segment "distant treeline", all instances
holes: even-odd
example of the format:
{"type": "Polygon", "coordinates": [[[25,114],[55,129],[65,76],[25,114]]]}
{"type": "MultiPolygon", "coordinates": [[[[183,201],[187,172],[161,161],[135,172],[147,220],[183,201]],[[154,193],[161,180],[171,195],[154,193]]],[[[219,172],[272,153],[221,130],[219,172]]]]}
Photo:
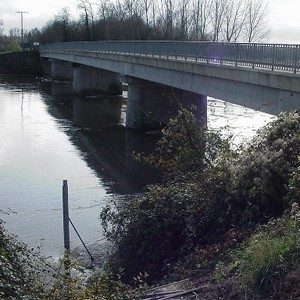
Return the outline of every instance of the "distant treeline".
{"type": "MultiPolygon", "coordinates": [[[[135,40],[146,40],[150,39],[163,40],[192,40],[237,42],[235,41],[252,42],[263,41],[269,35],[269,28],[267,23],[268,13],[268,6],[266,0],[113,0],[99,0],[95,2],[88,0],[78,0],[78,9],[81,16],[76,20],[72,18],[69,8],[64,8],[41,29],[36,28],[25,33],[25,43],[32,46],[34,42],[45,43],[82,40],[114,40],[118,39],[135,40]]],[[[11,29],[10,36],[20,37],[20,32],[16,29],[11,29]]]]}

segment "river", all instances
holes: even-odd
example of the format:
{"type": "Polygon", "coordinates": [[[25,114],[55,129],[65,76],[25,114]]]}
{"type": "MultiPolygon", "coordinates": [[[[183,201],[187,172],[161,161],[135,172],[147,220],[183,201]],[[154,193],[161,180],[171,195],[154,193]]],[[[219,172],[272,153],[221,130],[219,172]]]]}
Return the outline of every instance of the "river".
{"type": "MultiPolygon", "coordinates": [[[[1,213],[0,218],[5,220],[7,229],[31,247],[41,247],[42,254],[57,257],[62,253],[63,245],[61,195],[62,183],[63,179],[68,179],[70,217],[87,245],[105,245],[99,218],[99,212],[110,200],[122,198],[142,190],[144,186],[157,180],[157,173],[153,170],[142,167],[132,160],[131,151],[151,151],[156,137],[149,135],[141,135],[124,128],[125,103],[122,103],[119,119],[119,125],[95,130],[82,129],[74,126],[74,109],[72,99],[64,99],[51,95],[49,84],[35,78],[0,75],[0,183],[1,213]]],[[[254,135],[256,130],[267,123],[273,116],[215,99],[208,99],[208,127],[221,129],[225,135],[234,134],[235,144],[254,135]]],[[[80,245],[80,241],[72,230],[71,232],[71,244],[72,250],[80,245]]]]}

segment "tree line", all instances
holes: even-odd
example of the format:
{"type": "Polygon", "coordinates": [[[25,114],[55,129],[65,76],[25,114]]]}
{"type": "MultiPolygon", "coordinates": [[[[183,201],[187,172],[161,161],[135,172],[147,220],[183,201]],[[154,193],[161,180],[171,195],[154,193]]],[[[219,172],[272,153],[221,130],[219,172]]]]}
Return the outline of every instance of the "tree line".
{"type": "MultiPolygon", "coordinates": [[[[114,40],[118,39],[129,40],[187,40],[210,41],[239,42],[259,42],[267,38],[270,31],[268,25],[268,0],[95,0],[78,0],[78,11],[80,16],[76,19],[72,18],[69,8],[65,7],[41,29],[35,28],[25,33],[25,39],[30,45],[34,42],[46,43],[82,40],[114,40]]],[[[16,29],[10,29],[10,37],[19,37],[20,31],[16,29]]]]}

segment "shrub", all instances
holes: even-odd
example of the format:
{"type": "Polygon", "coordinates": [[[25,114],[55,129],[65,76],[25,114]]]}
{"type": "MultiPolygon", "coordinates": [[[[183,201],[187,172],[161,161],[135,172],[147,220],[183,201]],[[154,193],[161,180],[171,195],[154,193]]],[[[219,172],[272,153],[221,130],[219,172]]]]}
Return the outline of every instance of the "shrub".
{"type": "Polygon", "coordinates": [[[231,266],[235,267],[240,289],[249,293],[253,292],[258,294],[267,293],[279,296],[286,284],[286,276],[293,271],[300,272],[300,220],[299,207],[297,203],[298,208],[298,212],[292,212],[292,216],[288,214],[281,218],[271,221],[266,225],[259,228],[255,234],[253,234],[249,240],[243,243],[239,250],[233,256],[231,266]]]}
{"type": "Polygon", "coordinates": [[[70,276],[64,274],[63,268],[61,266],[57,269],[47,260],[38,253],[27,247],[24,243],[20,242],[17,238],[6,231],[1,220],[0,225],[0,299],[41,300],[60,300],[64,299],[73,300],[92,300],[96,299],[101,300],[124,300],[135,299],[143,293],[146,287],[143,274],[138,274],[133,280],[134,286],[125,284],[121,280],[121,270],[114,273],[107,271],[92,277],[87,283],[87,277],[76,260],[71,260],[70,269],[70,276]]]}
{"type": "Polygon", "coordinates": [[[168,175],[169,183],[149,187],[147,192],[138,196],[127,203],[114,206],[110,205],[103,210],[101,214],[102,223],[106,236],[115,242],[116,246],[115,260],[125,271],[128,278],[139,272],[144,271],[150,274],[151,279],[159,278],[164,274],[168,265],[186,254],[198,244],[203,244],[214,240],[218,234],[222,233],[225,227],[226,211],[224,199],[228,175],[226,161],[220,157],[230,155],[228,140],[223,141],[218,133],[207,131],[200,122],[196,120],[192,112],[182,108],[177,118],[171,119],[158,144],[156,154],[150,157],[138,158],[163,169],[168,175]],[[218,160],[223,162],[218,164],[218,160]]]}
{"type": "Polygon", "coordinates": [[[214,165],[218,158],[222,155],[229,152],[229,143],[227,139],[222,139],[220,133],[216,131],[210,131],[206,128],[206,124],[196,118],[194,114],[195,108],[191,107],[190,109],[184,108],[179,109],[178,116],[170,119],[166,127],[162,132],[162,136],[157,144],[156,153],[146,157],[141,153],[135,153],[135,158],[144,162],[152,165],[164,171],[167,175],[168,180],[184,181],[195,177],[195,175],[201,173],[206,167],[214,165]]]}
{"type": "Polygon", "coordinates": [[[0,219],[0,299],[39,299],[44,294],[45,278],[47,275],[46,266],[39,254],[34,252],[27,248],[27,246],[21,242],[14,236],[8,233],[3,226],[3,221],[0,219]]]}
{"type": "Polygon", "coordinates": [[[293,173],[298,165],[298,158],[300,154],[300,117],[298,112],[281,114],[277,119],[262,129],[246,147],[240,150],[239,156],[231,162],[231,177],[228,188],[230,192],[227,202],[230,208],[232,220],[236,224],[254,224],[267,221],[271,218],[280,216],[288,206],[292,200],[288,198],[289,192],[288,186],[293,173]]]}
{"type": "Polygon", "coordinates": [[[16,40],[14,40],[10,42],[9,49],[7,50],[15,52],[16,51],[20,51],[22,50],[20,45],[18,41],[16,40]]]}
{"type": "MultiPolygon", "coordinates": [[[[115,261],[117,266],[121,266],[129,278],[138,272],[143,271],[150,273],[150,278],[160,278],[166,271],[168,265],[191,253],[192,249],[221,240],[223,235],[232,228],[247,229],[247,233],[253,231],[258,224],[264,224],[271,219],[281,216],[291,201],[298,201],[299,197],[300,178],[298,169],[300,152],[300,117],[297,112],[282,115],[259,132],[246,148],[241,148],[236,151],[230,150],[228,140],[222,140],[219,134],[205,129],[194,117],[193,112],[183,109],[177,118],[171,119],[159,142],[156,154],[146,158],[138,157],[142,160],[164,169],[167,174],[168,182],[164,184],[150,187],[148,191],[125,203],[107,207],[100,213],[105,233],[116,245],[115,261]]],[[[273,239],[274,245],[282,255],[285,250],[281,241],[273,239]]],[[[262,243],[266,251],[273,248],[268,244],[262,243]]]]}

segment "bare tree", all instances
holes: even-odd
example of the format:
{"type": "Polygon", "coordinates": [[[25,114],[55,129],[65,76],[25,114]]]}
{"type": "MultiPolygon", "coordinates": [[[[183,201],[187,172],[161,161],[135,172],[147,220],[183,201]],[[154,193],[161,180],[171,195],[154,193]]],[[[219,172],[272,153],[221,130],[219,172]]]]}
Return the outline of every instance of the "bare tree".
{"type": "Polygon", "coordinates": [[[146,24],[146,38],[150,37],[149,36],[150,24],[150,20],[151,6],[153,9],[154,2],[153,4],[153,0],[142,0],[142,5],[141,10],[143,14],[142,15],[145,20],[146,24]]]}
{"type": "Polygon", "coordinates": [[[85,26],[86,34],[86,40],[93,40],[94,30],[95,26],[94,19],[94,15],[92,3],[88,0],[78,0],[78,8],[82,9],[83,11],[83,18],[85,26]]]}
{"type": "Polygon", "coordinates": [[[221,29],[222,28],[224,24],[224,20],[225,14],[226,4],[227,0],[213,0],[212,3],[211,25],[212,29],[212,40],[215,41],[219,41],[220,37],[221,29]]]}
{"type": "Polygon", "coordinates": [[[115,2],[113,6],[113,16],[115,19],[121,21],[119,22],[123,22],[126,17],[126,11],[124,9],[124,3],[123,5],[122,1],[119,0],[115,1],[115,2]]]}
{"type": "Polygon", "coordinates": [[[123,0],[124,2],[124,8],[126,13],[127,21],[127,25],[126,27],[130,34],[130,38],[133,39],[138,38],[136,37],[140,35],[136,33],[139,32],[140,34],[140,29],[142,28],[139,28],[138,23],[140,20],[141,16],[140,7],[137,0],[123,0]]]}
{"type": "Polygon", "coordinates": [[[188,39],[189,27],[190,12],[189,8],[190,0],[181,0],[180,4],[179,2],[178,13],[178,31],[179,31],[177,36],[179,39],[184,40],[188,39]]]}
{"type": "Polygon", "coordinates": [[[70,22],[70,10],[68,7],[64,7],[59,11],[58,15],[55,16],[55,20],[59,23],[61,24],[61,29],[62,33],[63,41],[70,41],[72,40],[72,36],[70,22]]]}
{"type": "Polygon", "coordinates": [[[2,36],[4,32],[4,23],[2,19],[0,19],[0,36],[2,36]]]}
{"type": "Polygon", "coordinates": [[[211,10],[211,2],[208,0],[192,0],[191,18],[192,22],[191,37],[193,39],[200,40],[204,40],[208,39],[208,33],[207,33],[209,21],[211,10]]]}
{"type": "Polygon", "coordinates": [[[174,3],[174,0],[162,0],[160,1],[159,14],[159,21],[163,35],[163,38],[168,39],[173,39],[174,37],[174,32],[175,14],[176,16],[175,11],[176,3],[174,3]]]}
{"type": "Polygon", "coordinates": [[[109,8],[110,4],[109,5],[109,0],[100,0],[98,6],[98,12],[100,16],[100,20],[102,21],[103,33],[103,39],[109,38],[108,37],[107,19],[108,17],[110,12],[109,8]]]}
{"type": "Polygon", "coordinates": [[[244,32],[247,42],[259,42],[269,36],[270,30],[267,24],[267,17],[269,9],[268,4],[265,0],[247,0],[246,9],[246,19],[244,28],[244,32]]]}
{"type": "Polygon", "coordinates": [[[246,18],[246,8],[245,1],[243,0],[227,0],[225,4],[225,10],[224,23],[222,29],[222,39],[228,42],[236,42],[239,38],[245,24],[246,18]]]}
{"type": "Polygon", "coordinates": [[[124,1],[123,5],[124,3],[124,8],[127,15],[130,19],[132,19],[134,15],[138,13],[138,11],[137,0],[122,0],[124,1]]]}

